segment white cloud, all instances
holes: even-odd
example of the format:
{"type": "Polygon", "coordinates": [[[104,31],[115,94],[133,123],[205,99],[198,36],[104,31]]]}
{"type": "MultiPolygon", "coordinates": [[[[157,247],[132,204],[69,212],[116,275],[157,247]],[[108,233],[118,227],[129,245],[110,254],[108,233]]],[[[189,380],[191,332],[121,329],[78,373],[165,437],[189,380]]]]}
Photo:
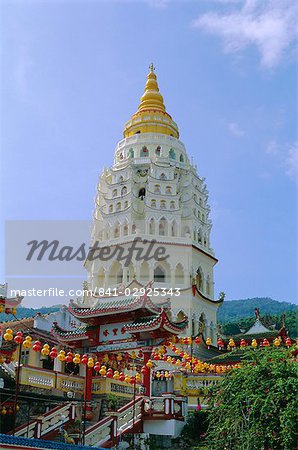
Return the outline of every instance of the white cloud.
{"type": "Polygon", "coordinates": [[[297,180],[298,182],[298,143],[293,144],[288,150],[285,160],[285,164],[286,174],[290,177],[297,180]]]}
{"type": "Polygon", "coordinates": [[[239,126],[238,124],[234,122],[230,122],[228,125],[228,128],[231,133],[232,134],[237,137],[241,137],[244,136],[245,133],[244,132],[239,126]]]}
{"type": "Polygon", "coordinates": [[[200,16],[193,22],[193,26],[211,34],[216,35],[222,38],[224,46],[224,51],[228,53],[237,53],[251,46],[256,46],[261,56],[261,65],[266,68],[271,68],[279,64],[286,51],[293,45],[297,37],[298,32],[296,24],[298,12],[298,2],[294,0],[247,0],[238,4],[231,2],[227,2],[229,11],[223,13],[217,12],[208,12],[200,16]],[[231,11],[231,3],[234,7],[231,11]]]}
{"type": "Polygon", "coordinates": [[[277,162],[278,166],[282,168],[287,176],[298,181],[298,141],[290,145],[283,145],[279,144],[276,140],[270,140],[267,145],[265,150],[267,154],[271,156],[277,162]]]}

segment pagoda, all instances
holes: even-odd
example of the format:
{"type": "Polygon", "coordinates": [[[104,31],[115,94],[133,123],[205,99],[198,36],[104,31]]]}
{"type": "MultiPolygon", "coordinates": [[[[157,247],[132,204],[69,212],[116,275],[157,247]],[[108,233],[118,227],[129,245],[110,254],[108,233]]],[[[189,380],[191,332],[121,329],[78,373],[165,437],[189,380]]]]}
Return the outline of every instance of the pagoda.
{"type": "MultiPolygon", "coordinates": [[[[214,300],[213,268],[217,261],[210,243],[211,222],[209,218],[208,192],[204,179],[197,174],[197,168],[190,161],[184,146],[179,139],[178,127],[166,110],[158,85],[154,68],[151,63],[144,91],[137,111],[124,126],[124,138],[116,146],[113,165],[109,169],[104,168],[98,182],[90,249],[85,265],[89,279],[84,285],[84,296],[70,302],[69,311],[82,324],[74,330],[66,330],[54,323],[53,333],[62,344],[96,356],[100,361],[106,352],[111,353],[139,351],[145,366],[155,345],[161,345],[174,335],[197,335],[200,331],[216,345],[217,310],[223,299],[214,300]]],[[[146,395],[150,395],[150,375],[145,373],[143,383],[146,395]]]]}

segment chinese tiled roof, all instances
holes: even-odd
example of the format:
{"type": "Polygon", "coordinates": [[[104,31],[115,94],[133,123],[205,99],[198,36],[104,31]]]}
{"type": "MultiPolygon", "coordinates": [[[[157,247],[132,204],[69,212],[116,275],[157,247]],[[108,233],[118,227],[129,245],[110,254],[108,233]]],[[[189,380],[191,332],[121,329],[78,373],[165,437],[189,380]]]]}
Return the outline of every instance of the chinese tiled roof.
{"type": "Polygon", "coordinates": [[[87,326],[89,325],[84,325],[72,330],[65,330],[60,327],[55,321],[52,328],[52,330],[53,334],[62,340],[66,340],[71,339],[69,340],[77,339],[75,340],[86,339],[87,337],[87,331],[90,327],[87,326]]]}
{"type": "Polygon", "coordinates": [[[179,333],[186,328],[188,322],[187,318],[180,322],[172,322],[169,318],[166,312],[163,309],[158,315],[142,318],[137,319],[133,322],[125,326],[125,329],[129,332],[133,333],[143,331],[152,331],[158,329],[163,328],[167,331],[175,332],[179,333]]]}
{"type": "Polygon", "coordinates": [[[165,302],[163,305],[159,304],[154,304],[148,296],[141,296],[139,297],[131,297],[110,299],[109,301],[99,301],[96,306],[88,308],[77,305],[72,302],[68,310],[76,317],[86,317],[86,318],[120,313],[134,311],[138,309],[146,309],[152,313],[160,313],[162,306],[167,306],[169,302],[165,302]]]}

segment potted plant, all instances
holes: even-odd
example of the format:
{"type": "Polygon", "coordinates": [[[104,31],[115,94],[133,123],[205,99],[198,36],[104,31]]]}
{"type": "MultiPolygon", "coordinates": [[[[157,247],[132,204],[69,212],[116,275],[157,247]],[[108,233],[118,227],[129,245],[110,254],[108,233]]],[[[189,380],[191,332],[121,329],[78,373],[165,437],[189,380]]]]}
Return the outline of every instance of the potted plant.
{"type": "Polygon", "coordinates": [[[109,393],[107,396],[107,406],[109,411],[115,411],[117,409],[118,405],[118,397],[114,394],[113,393],[109,393]]]}

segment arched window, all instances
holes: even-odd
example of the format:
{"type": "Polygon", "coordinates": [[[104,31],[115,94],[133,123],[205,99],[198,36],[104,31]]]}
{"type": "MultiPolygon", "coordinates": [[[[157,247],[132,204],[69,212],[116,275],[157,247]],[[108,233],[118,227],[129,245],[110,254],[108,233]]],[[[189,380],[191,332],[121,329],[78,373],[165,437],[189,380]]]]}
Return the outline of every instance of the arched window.
{"type": "Polygon", "coordinates": [[[154,187],[154,193],[160,194],[161,193],[160,186],[161,185],[156,184],[154,187]]]}
{"type": "Polygon", "coordinates": [[[127,236],[128,234],[128,224],[126,221],[124,225],[123,232],[124,236],[127,236]]]}
{"type": "Polygon", "coordinates": [[[195,202],[197,202],[197,196],[194,192],[193,197],[195,202]]]}
{"type": "Polygon", "coordinates": [[[155,154],[158,156],[160,156],[161,152],[161,148],[162,147],[158,146],[155,151],[155,154]]]}
{"type": "Polygon", "coordinates": [[[136,226],[134,222],[132,225],[132,234],[136,234],[136,226]]]}
{"type": "Polygon", "coordinates": [[[149,152],[146,146],[144,146],[141,150],[140,155],[141,157],[145,157],[149,156],[149,152]]]}
{"type": "Polygon", "coordinates": [[[205,222],[205,216],[206,215],[202,214],[202,221],[205,222]]]}
{"type": "Polygon", "coordinates": [[[128,157],[130,158],[134,158],[134,152],[133,148],[130,148],[129,152],[128,153],[128,157]]]}
{"type": "Polygon", "coordinates": [[[184,282],[184,272],[183,267],[180,263],[176,266],[175,273],[175,280],[176,284],[182,285],[184,282]]]}
{"type": "Polygon", "coordinates": [[[151,206],[152,208],[156,208],[156,201],[157,200],[153,199],[151,201],[151,206]]]}
{"type": "Polygon", "coordinates": [[[172,149],[170,149],[169,154],[169,158],[175,160],[176,158],[176,154],[174,150],[172,149]]]}
{"type": "Polygon", "coordinates": [[[127,194],[127,188],[128,187],[124,186],[123,187],[121,190],[121,196],[123,196],[127,194]]]}
{"type": "Polygon", "coordinates": [[[199,198],[199,205],[202,206],[202,198],[199,198]]]}
{"type": "Polygon", "coordinates": [[[160,178],[162,180],[166,180],[167,178],[165,174],[166,173],[161,173],[160,178]]]}
{"type": "Polygon", "coordinates": [[[165,200],[161,200],[160,203],[160,208],[162,209],[166,209],[166,201],[165,200]]]}
{"type": "Polygon", "coordinates": [[[123,271],[122,267],[118,270],[116,278],[117,285],[118,284],[122,283],[123,279],[123,271]]]}
{"type": "Polygon", "coordinates": [[[142,200],[143,200],[146,194],[146,191],[144,187],[142,187],[139,191],[138,197],[142,200]]]}
{"type": "Polygon", "coordinates": [[[128,208],[128,201],[125,201],[124,205],[124,209],[128,208]]]}
{"type": "Polygon", "coordinates": [[[178,229],[176,221],[173,221],[171,227],[171,236],[177,236],[177,227],[178,229]]]}
{"type": "Polygon", "coordinates": [[[184,157],[182,153],[180,156],[180,162],[184,163],[182,162],[184,162],[184,157]]]}
{"type": "Polygon", "coordinates": [[[154,235],[155,233],[155,222],[153,218],[151,218],[149,224],[149,233],[150,235],[154,235]]]}
{"type": "Polygon", "coordinates": [[[113,197],[117,197],[117,189],[114,189],[112,193],[112,197],[115,198],[113,197]]]}
{"type": "Polygon", "coordinates": [[[209,297],[210,293],[210,277],[208,274],[206,282],[206,293],[209,297]]]}
{"type": "Polygon", "coordinates": [[[199,210],[197,214],[199,220],[201,220],[201,214],[199,210]]]}
{"type": "Polygon", "coordinates": [[[170,209],[175,209],[175,201],[171,201],[170,204],[170,209]]]}
{"type": "Polygon", "coordinates": [[[113,211],[113,206],[111,203],[109,206],[109,212],[112,213],[113,211]]]}
{"type": "Polygon", "coordinates": [[[116,211],[120,211],[121,209],[121,204],[119,201],[116,206],[116,211]]]}
{"type": "Polygon", "coordinates": [[[154,281],[158,283],[164,283],[166,280],[165,272],[162,267],[158,266],[154,269],[154,281]]]}
{"type": "Polygon", "coordinates": [[[196,284],[199,291],[202,291],[203,289],[203,275],[201,270],[200,267],[197,271],[196,276],[196,284]]]}
{"type": "Polygon", "coordinates": [[[114,231],[114,237],[116,238],[120,236],[120,228],[119,224],[116,224],[114,231]]]}
{"type": "Polygon", "coordinates": [[[172,193],[172,189],[171,186],[166,186],[166,194],[171,194],[172,193]]]}
{"type": "Polygon", "coordinates": [[[167,234],[167,222],[165,218],[161,218],[159,224],[159,235],[164,236],[167,234]]]}
{"type": "Polygon", "coordinates": [[[123,160],[124,157],[122,152],[120,152],[119,156],[119,160],[123,160]]]}

